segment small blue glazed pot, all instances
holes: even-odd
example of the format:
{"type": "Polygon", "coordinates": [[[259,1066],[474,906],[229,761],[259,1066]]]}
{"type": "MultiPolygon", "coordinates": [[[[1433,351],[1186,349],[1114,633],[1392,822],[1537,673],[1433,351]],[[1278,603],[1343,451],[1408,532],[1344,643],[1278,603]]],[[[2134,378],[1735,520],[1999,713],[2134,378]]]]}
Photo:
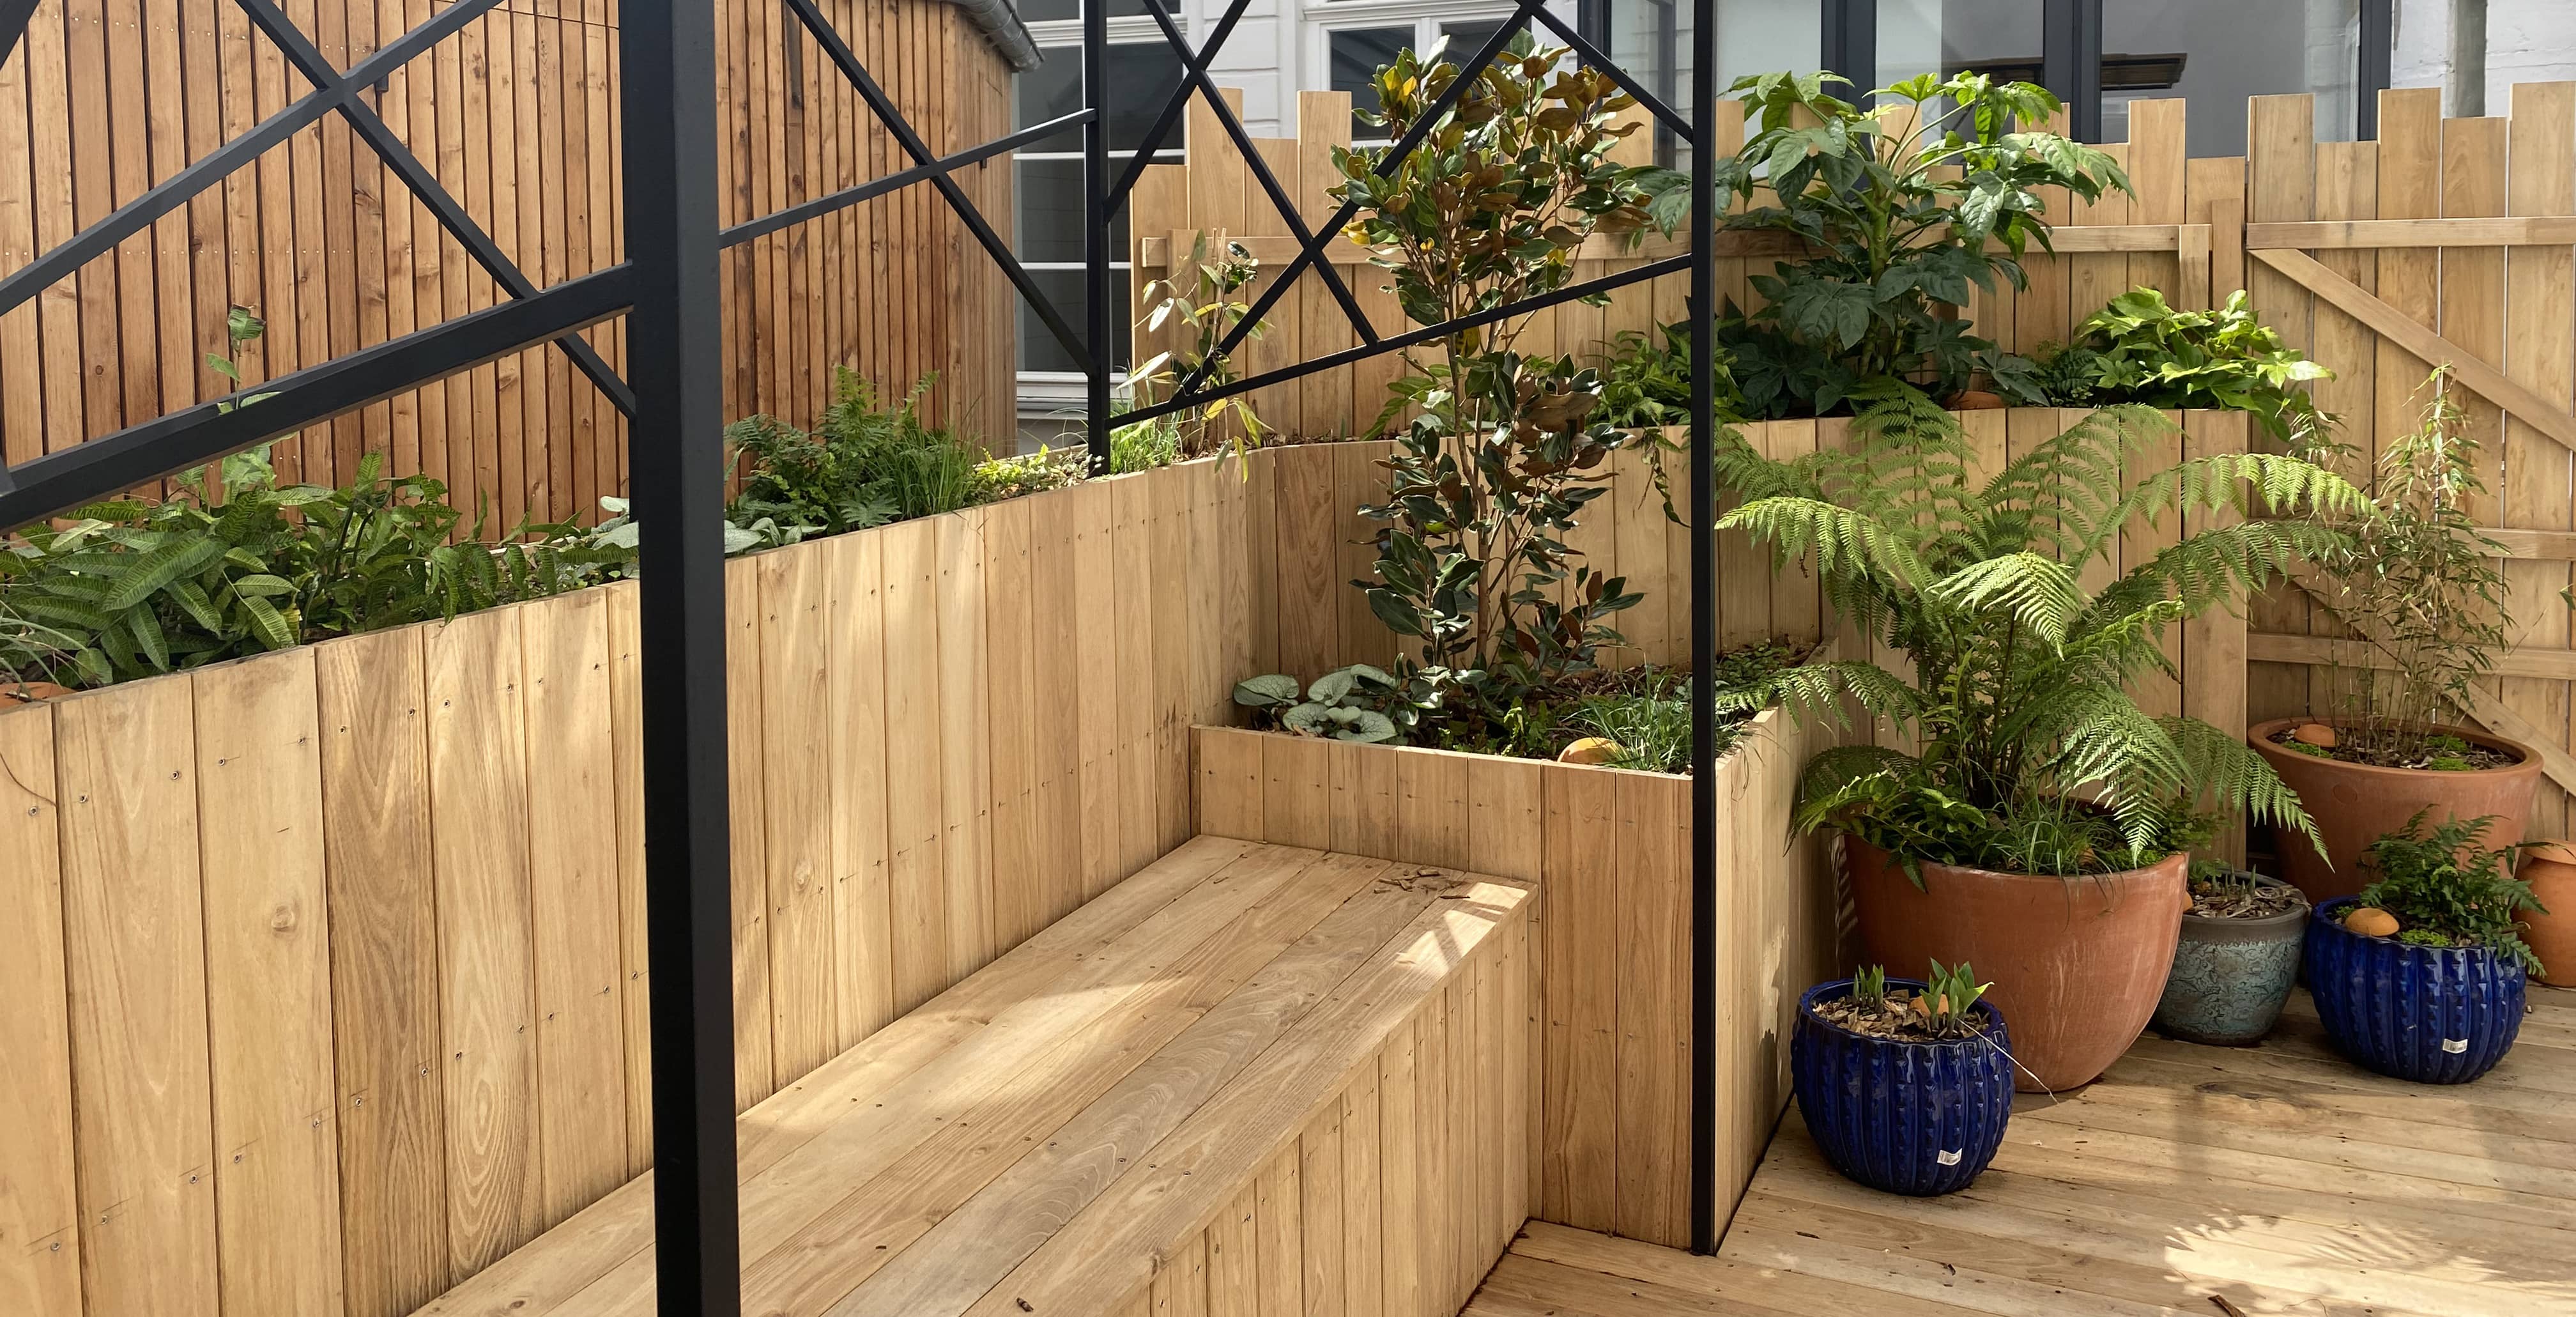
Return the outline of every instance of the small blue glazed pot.
{"type": "MultiPolygon", "coordinates": [[[[2001,1014],[1986,1000],[1975,1006],[1990,1022],[1977,1038],[1940,1042],[1895,1041],[1862,1035],[1820,1018],[1815,1004],[1849,993],[1851,979],[1814,986],[1803,995],[1790,1043],[1794,1089],[1805,1122],[1818,1148],[1841,1173],[1862,1185],[1902,1195],[1931,1196],[1964,1189],[1988,1166],[2001,1144],[2015,1089],[2009,1038],[2001,1014]]],[[[1923,991],[1924,982],[1889,978],[1886,987],[1923,991]]]]}
{"type": "MultiPolygon", "coordinates": [[[[2303,899],[2298,907],[2263,918],[2216,918],[2186,912],[2182,918],[2177,949],[2152,1025],[2158,1032],[2187,1042],[2221,1046],[2252,1046],[2270,1033],[2297,978],[2308,911],[2303,899]]],[[[2258,886],[2296,891],[2281,880],[2243,874],[2258,886]]]]}
{"type": "Polygon", "coordinates": [[[2482,1076],[2504,1056],[2517,1037],[2524,1010],[2525,974],[2519,963],[2486,947],[2432,948],[2351,932],[2340,920],[2357,902],[2345,896],[2316,907],[2306,942],[2304,969],[2324,1030],[2339,1051],[2358,1064],[2385,1075],[2423,1083],[2461,1084],[2482,1076]]]}

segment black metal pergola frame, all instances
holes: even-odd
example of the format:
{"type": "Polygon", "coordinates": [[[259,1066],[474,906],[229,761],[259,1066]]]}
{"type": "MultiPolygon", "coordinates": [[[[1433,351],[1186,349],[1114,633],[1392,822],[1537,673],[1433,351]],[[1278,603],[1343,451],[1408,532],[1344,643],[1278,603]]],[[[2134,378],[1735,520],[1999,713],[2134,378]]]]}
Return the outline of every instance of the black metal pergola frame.
{"type": "MultiPolygon", "coordinates": [[[[740,1310],[725,693],[720,255],[725,249],[916,183],[930,184],[1087,377],[1087,440],[1094,471],[1107,471],[1112,423],[1111,224],[1194,96],[1204,98],[1301,249],[1224,341],[1230,354],[1292,284],[1311,269],[1349,319],[1359,346],[1240,380],[1210,384],[1204,362],[1168,399],[1115,417],[1131,424],[1585,296],[1687,270],[1694,316],[1713,307],[1714,160],[1693,151],[1689,252],[1441,325],[1380,336],[1323,252],[1355,216],[1351,203],[1310,229],[1208,74],[1250,1],[1233,0],[1203,45],[1192,46],[1165,0],[1143,1],[1183,66],[1132,166],[1111,177],[1104,109],[1106,6],[1084,5],[1084,109],[947,156],[935,156],[813,0],[780,0],[912,161],[905,169],[726,228],[718,226],[714,0],[625,0],[618,36],[626,260],[542,289],[527,278],[360,94],[499,3],[459,0],[343,72],[270,0],[233,0],[312,88],[303,96],[0,280],[0,313],[22,304],[307,126],[337,114],[509,297],[493,306],[256,384],[257,405],[240,406],[245,390],[0,469],[0,528],[18,527],[185,470],[533,346],[554,343],[629,420],[631,510],[650,531],[640,539],[642,755],[659,1311],[678,1317],[734,1317],[740,1310]],[[1084,131],[1086,326],[1075,331],[951,175],[1076,125],[1084,131]],[[580,331],[625,315],[628,381],[599,356],[580,331]]],[[[1692,1245],[1715,1249],[1715,882],[1713,485],[1713,335],[1691,335],[1693,436],[1688,479],[1693,736],[1692,1245]]],[[[1408,154],[1518,32],[1536,24],[1612,77],[1682,143],[1715,112],[1714,0],[1694,0],[1692,114],[1679,113],[1538,0],[1519,0],[1510,18],[1462,62],[1460,75],[1375,166],[1382,175],[1408,154]]],[[[0,60],[19,46],[35,0],[0,0],[0,60]]]]}

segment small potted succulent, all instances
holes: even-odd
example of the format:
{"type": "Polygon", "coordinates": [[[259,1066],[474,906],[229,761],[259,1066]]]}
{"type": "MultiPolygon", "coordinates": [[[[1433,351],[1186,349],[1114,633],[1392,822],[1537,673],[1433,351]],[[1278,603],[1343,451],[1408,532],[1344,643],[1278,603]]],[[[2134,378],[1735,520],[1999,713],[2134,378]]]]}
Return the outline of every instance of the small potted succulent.
{"type": "Polygon", "coordinates": [[[1935,960],[1928,981],[1887,980],[1882,967],[1865,967],[1852,978],[1820,984],[1804,993],[1792,1034],[1791,1055],[1795,1094],[1812,1138],[1831,1165],[1857,1183],[1892,1193],[1929,1196],[1963,1189],[1985,1169],[1999,1148],[2012,1105],[2014,1071],[2006,1025],[1965,962],[1947,970],[1935,960]]]}
{"type": "MultiPolygon", "coordinates": [[[[2436,822],[2490,817],[2495,845],[2522,842],[2543,766],[2536,751],[2513,740],[2443,721],[2447,707],[2465,707],[2512,635],[2499,545],[2479,532],[2472,506],[2484,492],[2479,445],[2438,370],[2426,386],[2431,395],[2418,430],[2388,445],[2379,458],[2371,506],[2320,518],[2344,533],[2341,543],[2320,556],[2311,588],[2370,653],[2367,662],[2336,665],[2333,688],[2347,693],[2346,706],[2333,712],[2266,722],[2249,729],[2252,746],[2307,805],[2324,850],[2295,842],[2282,848],[2282,874],[2318,902],[2359,890],[2362,853],[2390,822],[2429,807],[2436,822]]],[[[2299,444],[2313,458],[2332,459],[2339,450],[2308,431],[2299,444]]]]}
{"type": "Polygon", "coordinates": [[[2176,954],[2151,1026],[2158,1032],[2184,1041],[2219,1046],[2249,1046],[2262,1040],[2273,1028],[2297,978],[2310,904],[2297,887],[2280,880],[2213,864],[2194,864],[2189,891],[2191,904],[2183,916],[2176,954]]]}
{"type": "Polygon", "coordinates": [[[2359,895],[2326,901],[2314,912],[2304,958],[2306,977],[2327,1035],[2353,1061],[2385,1075],[2426,1083],[2464,1083],[2494,1067],[2516,1040],[2524,1009],[2526,973],[2538,970],[2537,958],[2520,936],[2518,916],[2540,908],[2527,883],[2513,876],[2515,845],[2482,849],[2493,819],[2447,820],[2424,831],[2425,811],[2420,811],[2402,828],[2373,842],[2365,864],[2378,876],[2359,895]]]}

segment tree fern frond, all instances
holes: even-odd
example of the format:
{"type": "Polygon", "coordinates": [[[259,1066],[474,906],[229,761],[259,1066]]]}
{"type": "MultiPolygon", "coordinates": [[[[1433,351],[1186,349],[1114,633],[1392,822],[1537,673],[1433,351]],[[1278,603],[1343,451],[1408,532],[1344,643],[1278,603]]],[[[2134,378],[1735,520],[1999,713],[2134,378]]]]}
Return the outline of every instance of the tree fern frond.
{"type": "Polygon", "coordinates": [[[1930,593],[1948,604],[1972,610],[1999,607],[2010,611],[2038,638],[2056,648],[2090,602],[2069,566],[2040,554],[2024,551],[1972,562],[1942,578],[1930,588],[1930,593]]]}
{"type": "Polygon", "coordinates": [[[2196,792],[2194,798],[2201,806],[2225,812],[2241,812],[2248,822],[2296,830],[2323,854],[2324,848],[2313,821],[2297,795],[2243,739],[2199,720],[2185,717],[2168,717],[2158,720],[2180,753],[2196,792]]]}
{"type": "Polygon", "coordinates": [[[1745,503],[1717,520],[1716,528],[1744,530],[1788,559],[1815,553],[1821,573],[1862,577],[1893,588],[1916,592],[1930,585],[1933,576],[1901,533],[1858,511],[1818,499],[1783,496],[1745,503]]]}
{"type": "Polygon", "coordinates": [[[1837,813],[1876,794],[1873,787],[1900,783],[1917,775],[1922,767],[1917,759],[1900,751],[1872,744],[1832,746],[1813,756],[1801,774],[1793,807],[1792,827],[1803,832],[1821,826],[1837,813]]]}
{"type": "Polygon", "coordinates": [[[1894,718],[1900,725],[1911,721],[1918,709],[1918,697],[1909,683],[1871,662],[1852,660],[1794,666],[1782,669],[1761,685],[1741,693],[1756,708],[1778,705],[1802,715],[1821,716],[1840,728],[1850,726],[1850,708],[1855,706],[1870,716],[1894,718]]]}

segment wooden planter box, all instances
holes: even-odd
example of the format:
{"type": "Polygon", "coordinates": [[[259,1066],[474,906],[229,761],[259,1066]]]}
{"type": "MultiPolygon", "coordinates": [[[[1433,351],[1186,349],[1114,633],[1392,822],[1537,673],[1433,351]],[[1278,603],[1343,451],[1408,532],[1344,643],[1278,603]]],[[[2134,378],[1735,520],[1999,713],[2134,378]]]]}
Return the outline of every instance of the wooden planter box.
{"type": "MultiPolygon", "coordinates": [[[[1461,868],[1539,882],[1542,954],[1538,1215],[1547,1220],[1672,1246],[1686,1245],[1689,1209],[1691,784],[1687,777],[1393,746],[1364,745],[1223,727],[1195,729],[1198,831],[1461,868]]],[[[1720,1054],[1707,1060],[1720,1074],[1718,1201],[1730,1208],[1749,1180],[1788,1097],[1787,1032],[1800,992],[1842,967],[1843,922],[1824,844],[1785,832],[1797,772],[1829,735],[1773,711],[1757,716],[1743,745],[1719,764],[1719,914],[1720,1054]]]]}

